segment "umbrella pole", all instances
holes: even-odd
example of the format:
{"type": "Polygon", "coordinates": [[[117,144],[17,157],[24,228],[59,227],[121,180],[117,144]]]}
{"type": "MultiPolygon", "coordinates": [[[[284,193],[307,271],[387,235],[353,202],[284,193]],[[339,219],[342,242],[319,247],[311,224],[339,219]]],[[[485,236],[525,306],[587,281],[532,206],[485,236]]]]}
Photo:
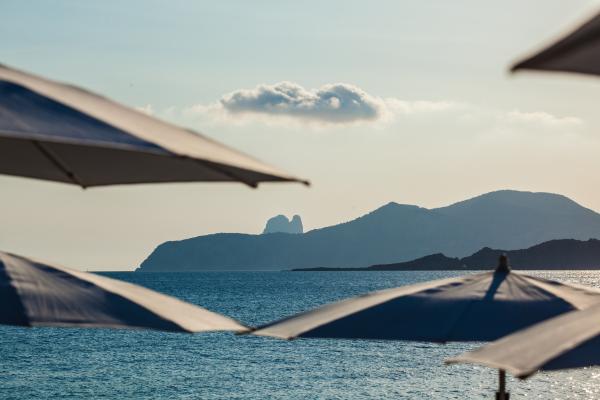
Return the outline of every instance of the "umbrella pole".
{"type": "Polygon", "coordinates": [[[499,371],[498,369],[499,375],[499,387],[497,392],[496,393],[496,400],[509,400],[510,396],[508,392],[506,392],[506,374],[505,370],[500,369],[499,371]]]}

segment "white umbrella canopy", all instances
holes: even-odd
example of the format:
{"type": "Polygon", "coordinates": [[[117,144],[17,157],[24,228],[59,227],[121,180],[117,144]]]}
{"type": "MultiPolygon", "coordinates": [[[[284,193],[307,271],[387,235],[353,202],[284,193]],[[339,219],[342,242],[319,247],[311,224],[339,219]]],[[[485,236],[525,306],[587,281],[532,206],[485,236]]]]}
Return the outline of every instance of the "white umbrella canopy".
{"type": "Polygon", "coordinates": [[[597,14],[567,34],[551,44],[539,52],[515,64],[511,70],[514,71],[524,69],[580,73],[585,74],[600,75],[600,14],[597,14]]]}
{"type": "Polygon", "coordinates": [[[180,300],[133,284],[98,275],[36,261],[10,253],[0,252],[0,324],[31,327],[50,326],[92,328],[115,328],[146,329],[177,332],[230,331],[240,332],[247,331],[246,327],[232,319],[180,300]]]}
{"type": "Polygon", "coordinates": [[[251,334],[288,339],[293,339],[298,337],[429,341],[434,342],[463,341],[490,341],[560,314],[574,310],[584,309],[600,302],[600,290],[543,279],[511,271],[502,266],[494,271],[428,282],[379,291],[334,303],[259,327],[251,334]]]}
{"type": "Polygon", "coordinates": [[[505,337],[473,351],[446,360],[447,363],[473,363],[505,370],[519,378],[527,378],[539,370],[556,370],[600,365],[600,306],[595,306],[584,310],[571,312],[543,322],[505,337]]]}
{"type": "MultiPolygon", "coordinates": [[[[402,340],[440,342],[457,341],[491,341],[566,312],[584,309],[600,303],[600,291],[593,288],[557,282],[510,271],[506,257],[502,255],[498,268],[494,271],[428,282],[375,292],[331,304],[262,326],[252,331],[254,335],[291,339],[300,337],[309,338],[326,338],[402,340]]],[[[499,400],[509,399],[505,387],[505,373],[503,369],[499,375],[499,389],[496,395],[499,400]]]]}
{"type": "Polygon", "coordinates": [[[255,187],[261,182],[270,181],[281,182],[285,181],[308,182],[285,173],[195,132],[162,121],[77,87],[52,81],[4,66],[0,64],[0,173],[75,184],[84,187],[119,184],[163,182],[222,181],[236,181],[255,187]]]}

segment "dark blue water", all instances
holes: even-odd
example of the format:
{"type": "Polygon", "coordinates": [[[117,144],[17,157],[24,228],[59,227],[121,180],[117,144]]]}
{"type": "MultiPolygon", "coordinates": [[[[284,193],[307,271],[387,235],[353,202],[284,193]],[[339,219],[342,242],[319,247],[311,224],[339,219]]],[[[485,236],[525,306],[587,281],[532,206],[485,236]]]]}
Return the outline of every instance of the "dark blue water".
{"type": "MultiPolygon", "coordinates": [[[[122,330],[0,327],[0,399],[59,398],[65,399],[100,398],[141,399],[445,399],[493,398],[497,378],[495,371],[475,366],[443,366],[443,359],[477,346],[473,344],[454,343],[444,345],[404,342],[299,339],[291,342],[267,338],[216,333],[194,335],[122,330]]],[[[173,295],[252,325],[260,324],[331,301],[375,290],[460,274],[452,272],[311,272],[301,273],[279,272],[209,272],[203,273],[148,274],[114,273],[109,275],[173,295]]],[[[508,380],[513,398],[591,399],[600,397],[600,369],[588,369],[542,373],[522,382],[508,380]]],[[[600,272],[579,271],[535,272],[541,276],[600,287],[600,272]]]]}

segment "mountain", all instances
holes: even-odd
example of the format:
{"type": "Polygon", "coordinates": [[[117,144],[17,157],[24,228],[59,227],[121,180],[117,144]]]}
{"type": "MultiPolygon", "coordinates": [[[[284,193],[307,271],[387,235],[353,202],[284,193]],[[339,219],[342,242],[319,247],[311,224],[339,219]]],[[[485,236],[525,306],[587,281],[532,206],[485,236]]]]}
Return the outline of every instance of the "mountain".
{"type": "Polygon", "coordinates": [[[156,248],[140,266],[139,271],[185,271],[222,269],[231,270],[275,270],[312,267],[340,267],[349,268],[406,261],[436,253],[443,253],[450,257],[464,257],[484,247],[507,249],[526,248],[548,240],[568,238],[583,240],[600,237],[600,214],[588,209],[561,195],[504,190],[486,194],[442,208],[428,209],[412,205],[390,203],[352,221],[299,234],[276,233],[261,235],[222,233],[163,243],[156,248]]]}
{"type": "Polygon", "coordinates": [[[584,241],[569,239],[555,240],[549,241],[524,249],[508,251],[502,250],[497,250],[486,247],[468,257],[461,259],[461,264],[465,265],[472,268],[491,268],[495,267],[499,256],[504,253],[509,257],[512,266],[517,269],[600,269],[600,240],[594,239],[584,241]]]}
{"type": "Polygon", "coordinates": [[[268,220],[262,234],[277,233],[288,233],[299,234],[303,233],[303,226],[301,218],[299,215],[294,215],[290,221],[285,215],[278,215],[273,217],[268,220]]]}
{"type": "Polygon", "coordinates": [[[545,242],[525,249],[513,250],[499,250],[486,247],[469,256],[462,258],[452,258],[440,253],[430,255],[406,262],[376,265],[364,268],[315,268],[295,269],[295,271],[395,271],[455,270],[459,269],[472,270],[494,269],[497,265],[499,256],[505,253],[508,257],[512,268],[533,270],[576,269],[590,270],[600,269],[600,240],[592,239],[585,241],[570,239],[564,239],[545,242]]]}
{"type": "Polygon", "coordinates": [[[460,258],[454,257],[448,257],[441,253],[436,253],[413,260],[400,263],[375,265],[365,268],[360,268],[365,270],[380,271],[387,271],[404,270],[408,271],[429,270],[448,270],[463,269],[465,265],[460,258]]]}

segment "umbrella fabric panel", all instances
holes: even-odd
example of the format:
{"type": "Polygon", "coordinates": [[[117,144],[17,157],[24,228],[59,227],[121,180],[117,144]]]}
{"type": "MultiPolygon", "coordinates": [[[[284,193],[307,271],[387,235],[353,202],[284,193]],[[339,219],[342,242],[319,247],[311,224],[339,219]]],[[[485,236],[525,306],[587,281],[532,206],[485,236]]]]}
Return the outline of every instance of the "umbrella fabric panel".
{"type": "Polygon", "coordinates": [[[587,307],[600,302],[600,291],[543,280],[516,273],[493,272],[437,281],[378,292],[332,304],[258,328],[253,334],[273,336],[288,339],[296,337],[407,340],[416,340],[440,342],[453,341],[476,341],[493,340],[541,321],[569,311],[587,307]]]}
{"type": "Polygon", "coordinates": [[[555,298],[556,294],[547,291],[539,287],[536,283],[529,280],[527,276],[516,273],[509,273],[498,272],[494,273],[487,273],[465,277],[461,284],[445,285],[429,289],[415,293],[414,296],[429,298],[436,298],[442,300],[454,300],[459,299],[489,301],[533,301],[537,300],[542,301],[555,298]]]}
{"type": "Polygon", "coordinates": [[[454,341],[482,341],[493,340],[543,320],[574,309],[573,305],[535,286],[528,285],[525,278],[515,274],[497,274],[492,275],[491,283],[487,275],[464,280],[461,284],[444,285],[397,298],[321,326],[300,336],[307,337],[352,338],[402,340],[415,340],[439,342],[454,341]]]}
{"type": "Polygon", "coordinates": [[[559,299],[554,299],[548,302],[542,301],[515,301],[465,300],[444,301],[439,299],[407,298],[400,300],[394,300],[377,307],[363,311],[321,326],[301,335],[300,337],[399,340],[407,340],[437,342],[460,341],[487,341],[494,340],[518,330],[573,309],[571,305],[559,299]]]}
{"type": "Polygon", "coordinates": [[[272,180],[301,181],[255,159],[192,131],[175,126],[119,104],[108,99],[77,87],[55,82],[4,66],[0,65],[0,81],[10,82],[25,88],[41,96],[46,97],[89,116],[94,119],[104,121],[114,128],[135,137],[143,142],[152,143],[158,147],[176,155],[203,160],[217,164],[229,165],[239,169],[251,170],[259,174],[274,176],[272,180]]]}
{"type": "MultiPolygon", "coordinates": [[[[25,321],[17,325],[43,326],[99,327],[122,328],[141,328],[174,331],[196,332],[214,330],[225,330],[244,331],[245,327],[231,319],[179,300],[135,285],[97,275],[32,261],[22,257],[0,252],[0,259],[4,265],[3,286],[8,285],[14,289],[17,295],[12,297],[13,304],[21,304],[25,321]]],[[[0,323],[13,324],[3,313],[0,317],[0,323]]]]}
{"type": "Polygon", "coordinates": [[[175,157],[145,152],[133,152],[128,150],[51,142],[34,142],[26,140],[8,138],[0,136],[0,172],[12,175],[50,180],[69,183],[76,183],[84,187],[119,184],[161,182],[226,181],[241,181],[253,185],[262,181],[283,181],[280,177],[265,175],[255,171],[241,169],[226,165],[211,163],[184,157],[175,157]]]}
{"type": "Polygon", "coordinates": [[[388,289],[365,294],[356,298],[352,298],[333,303],[261,326],[251,333],[260,336],[271,336],[286,339],[292,339],[328,323],[353,314],[367,308],[379,305],[400,296],[411,294],[423,290],[447,284],[458,284],[465,278],[450,278],[396,288],[388,289]]]}
{"type": "Polygon", "coordinates": [[[524,69],[528,69],[571,72],[600,75],[600,14],[595,16],[579,27],[572,32],[533,56],[518,63],[512,68],[513,70],[524,69]]]}
{"type": "Polygon", "coordinates": [[[131,149],[156,152],[160,154],[168,154],[165,150],[154,144],[140,139],[97,119],[91,117],[77,110],[34,92],[22,86],[0,80],[0,134],[12,137],[40,141],[63,141],[69,143],[84,143],[93,145],[131,149]]]}
{"type": "Polygon", "coordinates": [[[4,264],[0,258],[0,323],[10,325],[29,326],[22,303],[15,288],[11,285],[11,281],[8,275],[4,264]]]}
{"type": "Polygon", "coordinates": [[[69,183],[77,183],[72,175],[72,171],[68,169],[68,166],[61,166],[48,157],[43,148],[31,141],[18,139],[7,138],[0,135],[0,173],[10,175],[48,180],[69,183]]]}
{"type": "Polygon", "coordinates": [[[571,312],[543,322],[512,334],[478,349],[447,360],[448,363],[473,363],[506,370],[515,376],[523,378],[528,376],[540,369],[552,370],[587,366],[600,364],[600,306],[594,306],[584,310],[571,312]]]}
{"type": "Polygon", "coordinates": [[[557,281],[549,280],[522,274],[518,274],[523,277],[531,284],[549,293],[570,303],[577,309],[585,309],[594,306],[600,302],[600,290],[596,288],[572,283],[564,283],[557,281]]]}
{"type": "MultiPolygon", "coordinates": [[[[229,330],[234,331],[245,331],[249,329],[232,319],[180,300],[145,288],[125,282],[79,271],[67,270],[70,274],[87,281],[105,290],[127,298],[146,308],[164,318],[168,318],[184,329],[190,332],[213,331],[229,330]]],[[[58,267],[65,272],[65,268],[58,267]]]]}
{"type": "Polygon", "coordinates": [[[172,331],[181,330],[176,324],[163,319],[134,303],[114,294],[103,290],[96,286],[80,280],[62,271],[46,267],[41,264],[33,265],[17,258],[13,258],[7,265],[12,285],[16,288],[25,312],[28,324],[34,326],[71,326],[136,327],[144,328],[153,327],[160,330],[172,331]]]}
{"type": "Polygon", "coordinates": [[[585,342],[570,350],[541,366],[541,370],[560,370],[572,368],[579,368],[600,365],[600,335],[596,335],[595,337],[585,342]]]}

